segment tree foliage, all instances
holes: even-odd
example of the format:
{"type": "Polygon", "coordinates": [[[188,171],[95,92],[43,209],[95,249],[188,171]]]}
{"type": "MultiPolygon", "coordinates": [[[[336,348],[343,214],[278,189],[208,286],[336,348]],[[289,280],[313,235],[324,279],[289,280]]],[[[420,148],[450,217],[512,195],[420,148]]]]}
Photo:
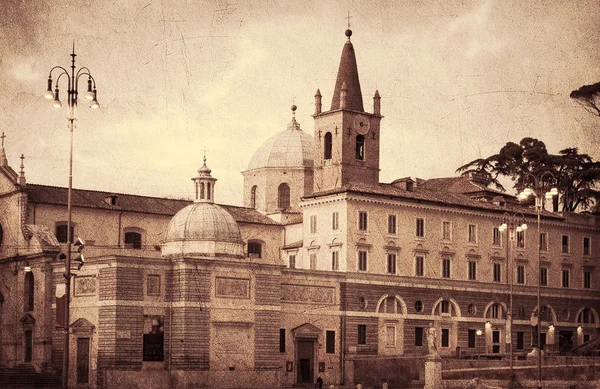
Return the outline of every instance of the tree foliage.
{"type": "Polygon", "coordinates": [[[519,192],[526,187],[531,187],[535,184],[531,176],[544,176],[542,183],[544,192],[555,186],[558,190],[563,211],[588,211],[600,198],[600,191],[595,189],[596,185],[600,180],[600,162],[595,162],[588,154],[580,154],[577,148],[569,148],[562,150],[557,154],[549,154],[544,143],[538,139],[525,137],[519,143],[509,142],[497,153],[486,158],[477,159],[458,168],[457,172],[465,176],[477,175],[487,186],[493,186],[502,191],[506,191],[500,180],[503,176],[513,181],[513,188],[519,192]],[[549,171],[552,175],[543,175],[549,171]]]}
{"type": "Polygon", "coordinates": [[[569,97],[575,100],[579,103],[589,112],[595,115],[600,117],[600,82],[597,83],[583,86],[578,89],[571,92],[569,97]]]}

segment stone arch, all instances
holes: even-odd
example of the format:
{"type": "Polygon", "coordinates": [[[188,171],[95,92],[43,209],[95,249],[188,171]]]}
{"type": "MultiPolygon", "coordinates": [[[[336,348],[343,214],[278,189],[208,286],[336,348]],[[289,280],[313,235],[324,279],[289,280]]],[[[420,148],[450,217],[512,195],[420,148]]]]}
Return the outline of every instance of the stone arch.
{"type": "Polygon", "coordinates": [[[460,308],[457,302],[453,298],[445,297],[440,297],[439,299],[435,301],[432,307],[431,315],[434,316],[439,316],[439,314],[436,314],[436,311],[440,311],[440,305],[441,305],[443,301],[448,301],[448,302],[452,308],[450,314],[451,316],[455,316],[460,317],[462,316],[460,308]]]}
{"type": "MultiPolygon", "coordinates": [[[[542,313],[541,321],[552,322],[557,322],[557,317],[555,312],[551,305],[547,304],[542,307],[546,307],[547,311],[546,313],[542,313]]],[[[533,310],[530,317],[530,321],[533,323],[537,323],[537,320],[536,313],[538,310],[538,305],[536,305],[533,310]]]]}
{"type": "Polygon", "coordinates": [[[597,311],[593,308],[589,307],[581,307],[577,312],[575,316],[574,317],[574,321],[579,324],[595,324],[600,323],[600,318],[597,311]],[[593,322],[585,323],[580,322],[578,321],[579,317],[583,311],[587,309],[588,310],[589,310],[592,316],[593,322]]]}
{"type": "Polygon", "coordinates": [[[397,294],[394,295],[384,294],[378,301],[376,305],[376,313],[390,313],[407,314],[407,308],[406,304],[402,298],[397,294]],[[396,303],[396,307],[400,307],[401,312],[387,312],[388,305],[386,300],[391,299],[396,303]]]}
{"type": "Polygon", "coordinates": [[[483,317],[489,319],[504,319],[507,317],[507,313],[508,309],[506,303],[501,302],[497,301],[490,301],[485,307],[483,311],[483,317]],[[492,307],[497,304],[501,309],[499,313],[502,313],[496,318],[492,318],[492,307]]]}

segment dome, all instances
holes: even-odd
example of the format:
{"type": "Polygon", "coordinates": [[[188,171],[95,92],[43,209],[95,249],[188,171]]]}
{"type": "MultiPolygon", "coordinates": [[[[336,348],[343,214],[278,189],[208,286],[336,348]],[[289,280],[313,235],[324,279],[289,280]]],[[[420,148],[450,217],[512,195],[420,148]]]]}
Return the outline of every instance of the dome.
{"type": "Polygon", "coordinates": [[[230,255],[234,256],[243,255],[243,244],[239,228],[233,217],[225,210],[218,205],[210,202],[196,202],[182,209],[172,218],[167,227],[162,252],[163,256],[179,254],[209,254],[230,255]]]}
{"type": "Polygon", "coordinates": [[[299,125],[293,117],[287,129],[271,137],[255,152],[248,165],[248,170],[257,169],[267,167],[313,167],[313,137],[301,130],[299,125]]]}

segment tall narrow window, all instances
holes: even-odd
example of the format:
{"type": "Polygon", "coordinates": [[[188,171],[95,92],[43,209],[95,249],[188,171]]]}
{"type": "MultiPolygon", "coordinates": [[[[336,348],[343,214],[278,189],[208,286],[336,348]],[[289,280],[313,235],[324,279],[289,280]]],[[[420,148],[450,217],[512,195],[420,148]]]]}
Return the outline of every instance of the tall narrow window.
{"type": "Polygon", "coordinates": [[[468,243],[474,244],[477,243],[477,230],[476,225],[472,224],[469,224],[468,227],[468,243]]]}
{"type": "Polygon", "coordinates": [[[492,244],[495,246],[501,246],[501,233],[498,227],[494,227],[493,230],[493,240],[492,244]]]}
{"type": "Polygon", "coordinates": [[[286,329],[282,328],[280,328],[279,345],[279,352],[282,353],[286,352],[286,329]]]}
{"type": "Polygon", "coordinates": [[[590,238],[588,237],[584,237],[583,240],[583,255],[585,256],[589,256],[591,255],[590,244],[590,238]]]}
{"type": "Polygon", "coordinates": [[[519,350],[523,350],[524,348],[524,332],[519,331],[518,333],[517,331],[517,342],[516,349],[519,350]]]}
{"type": "Polygon", "coordinates": [[[541,267],[540,270],[540,285],[543,286],[547,286],[548,284],[548,269],[545,267],[541,267]]]}
{"type": "Polygon", "coordinates": [[[476,280],[476,267],[477,263],[474,261],[469,261],[468,264],[468,279],[471,280],[476,280]]]}
{"type": "Polygon", "coordinates": [[[296,256],[294,255],[290,255],[289,258],[289,268],[291,269],[295,269],[296,267],[296,256]]]}
{"type": "Polygon", "coordinates": [[[358,254],[358,270],[361,271],[367,271],[367,252],[365,251],[359,251],[358,254]]]}
{"type": "Polygon", "coordinates": [[[143,346],[143,361],[164,361],[164,316],[144,315],[144,321],[143,346]]]}
{"type": "Polygon", "coordinates": [[[396,235],[397,231],[397,225],[396,227],[397,222],[397,218],[396,215],[388,215],[388,234],[392,235],[396,235]]]}
{"type": "Polygon", "coordinates": [[[251,208],[256,208],[256,197],[257,187],[256,185],[251,188],[250,205],[251,208]]]}
{"type": "Polygon", "coordinates": [[[499,263],[494,263],[493,266],[493,282],[501,282],[501,264],[499,263]]]}
{"type": "Polygon", "coordinates": [[[423,334],[424,330],[423,327],[415,327],[415,345],[416,347],[420,347],[423,346],[423,334]]]}
{"type": "Polygon", "coordinates": [[[326,353],[330,354],[334,354],[335,352],[335,331],[327,330],[326,333],[326,353]]]}
{"type": "Polygon", "coordinates": [[[211,184],[209,183],[207,183],[206,197],[209,201],[211,198],[211,184]]]}
{"type": "Polygon", "coordinates": [[[563,269],[562,272],[562,287],[565,288],[569,288],[570,286],[570,270],[568,269],[563,269]]]}
{"type": "Polygon", "coordinates": [[[517,284],[525,284],[525,266],[523,265],[517,265],[517,284]]]}
{"type": "Polygon", "coordinates": [[[468,348],[475,348],[476,338],[476,330],[474,329],[469,329],[468,332],[468,348]]]}
{"type": "Polygon", "coordinates": [[[569,236],[567,235],[562,235],[562,253],[569,253],[569,236]]]}
{"type": "Polygon", "coordinates": [[[332,215],[332,230],[335,231],[339,230],[339,213],[337,212],[333,212],[332,215]]]}
{"type": "Polygon", "coordinates": [[[324,137],[324,160],[328,160],[332,159],[332,136],[331,132],[327,132],[324,137]]]}
{"type": "Polygon", "coordinates": [[[416,236],[419,237],[424,237],[424,219],[421,218],[417,218],[416,221],[416,236]]]}
{"type": "Polygon", "coordinates": [[[450,347],[449,346],[449,334],[450,330],[447,328],[442,328],[441,347],[446,348],[450,347]]]}
{"type": "Polygon", "coordinates": [[[310,269],[315,270],[317,266],[317,254],[313,252],[314,253],[311,253],[309,257],[310,261],[310,269]]]}
{"type": "Polygon", "coordinates": [[[524,248],[525,246],[525,232],[523,231],[517,231],[517,235],[516,233],[517,239],[517,244],[516,244],[518,248],[524,248]]]}
{"type": "Polygon", "coordinates": [[[545,232],[541,232],[540,235],[540,250],[544,251],[548,251],[548,246],[547,233],[545,232]]]}
{"type": "Polygon", "coordinates": [[[451,222],[449,221],[443,221],[442,224],[442,238],[443,240],[450,241],[451,239],[451,222]]]}
{"type": "Polygon", "coordinates": [[[391,274],[396,274],[396,258],[397,260],[396,254],[392,253],[390,253],[387,255],[388,265],[388,273],[391,274]]]}
{"type": "Polygon", "coordinates": [[[124,241],[125,245],[126,248],[141,249],[142,247],[142,236],[140,233],[136,232],[126,232],[124,241]]]}
{"type": "Polygon", "coordinates": [[[446,258],[442,259],[442,278],[450,278],[451,276],[451,263],[450,259],[446,258]]]}
{"type": "Polygon", "coordinates": [[[418,276],[424,276],[424,257],[422,256],[418,256],[416,257],[415,258],[415,275],[418,276]]]}
{"type": "Polygon", "coordinates": [[[359,214],[359,230],[363,231],[367,231],[368,227],[368,215],[366,211],[360,211],[359,214]]]}
{"type": "Polygon", "coordinates": [[[311,215],[310,218],[310,234],[316,234],[317,232],[317,215],[311,215]]]}
{"type": "Polygon", "coordinates": [[[583,287],[586,289],[590,289],[591,287],[591,275],[592,275],[591,271],[587,270],[585,270],[583,274],[583,287]]]}
{"type": "Polygon", "coordinates": [[[204,199],[205,197],[205,187],[203,182],[201,182],[200,185],[200,195],[199,199],[204,199]]]}
{"type": "Polygon", "coordinates": [[[356,140],[356,159],[359,160],[364,160],[365,156],[364,157],[365,147],[365,137],[362,135],[357,135],[356,140]]]}
{"type": "Polygon", "coordinates": [[[357,343],[360,345],[365,345],[367,342],[367,327],[368,326],[359,324],[357,327],[357,343]]]}
{"type": "Polygon", "coordinates": [[[30,272],[25,272],[24,289],[24,311],[29,312],[34,310],[34,297],[35,293],[34,278],[33,271],[28,271],[30,272]]]}
{"type": "Polygon", "coordinates": [[[448,300],[442,300],[440,304],[440,313],[445,314],[450,314],[450,304],[448,300]]]}
{"type": "Polygon", "coordinates": [[[290,188],[288,184],[284,183],[283,183],[279,185],[278,190],[278,208],[282,209],[286,209],[290,207],[290,188]]]}
{"type": "Polygon", "coordinates": [[[339,252],[337,251],[332,251],[332,270],[337,271],[335,270],[339,270],[339,252]]]}

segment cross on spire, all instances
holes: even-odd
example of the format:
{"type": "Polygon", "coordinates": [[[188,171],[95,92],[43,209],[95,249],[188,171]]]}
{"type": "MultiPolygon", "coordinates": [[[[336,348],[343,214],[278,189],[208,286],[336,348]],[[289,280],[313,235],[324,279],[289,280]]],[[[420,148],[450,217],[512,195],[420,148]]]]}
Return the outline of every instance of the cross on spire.
{"type": "Polygon", "coordinates": [[[0,135],[2,146],[3,149],[4,147],[4,142],[5,144],[4,138],[5,140],[6,136],[4,132],[3,131],[1,137],[0,135]]]}
{"type": "Polygon", "coordinates": [[[205,165],[206,162],[206,151],[207,153],[206,145],[203,149],[203,159],[205,165]]]}
{"type": "Polygon", "coordinates": [[[350,28],[350,20],[352,17],[351,18],[350,13],[348,9],[348,15],[346,19],[347,19],[348,27],[349,30],[350,28]]]}

